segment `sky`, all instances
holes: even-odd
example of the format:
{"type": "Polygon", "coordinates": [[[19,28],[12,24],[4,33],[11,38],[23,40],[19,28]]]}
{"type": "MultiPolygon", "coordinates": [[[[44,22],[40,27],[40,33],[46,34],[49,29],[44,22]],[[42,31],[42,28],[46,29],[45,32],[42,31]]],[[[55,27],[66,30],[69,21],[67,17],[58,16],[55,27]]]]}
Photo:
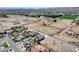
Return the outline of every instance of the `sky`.
{"type": "Polygon", "coordinates": [[[0,0],[0,7],[79,7],[79,1],[77,0],[0,0]]]}

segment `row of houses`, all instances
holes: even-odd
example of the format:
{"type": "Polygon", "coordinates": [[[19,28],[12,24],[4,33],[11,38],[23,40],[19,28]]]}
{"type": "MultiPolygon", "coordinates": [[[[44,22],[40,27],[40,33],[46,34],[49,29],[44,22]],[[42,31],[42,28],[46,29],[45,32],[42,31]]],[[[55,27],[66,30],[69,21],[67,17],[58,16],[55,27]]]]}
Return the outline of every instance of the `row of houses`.
{"type": "Polygon", "coordinates": [[[8,36],[14,43],[15,44],[21,42],[23,42],[23,44],[26,49],[30,47],[32,43],[37,42],[37,44],[40,44],[40,40],[41,41],[45,39],[45,36],[40,33],[32,31],[27,28],[23,27],[21,27],[15,26],[17,27],[12,27],[12,28],[7,30],[3,32],[0,32],[0,38],[4,38],[7,34],[8,36]]]}

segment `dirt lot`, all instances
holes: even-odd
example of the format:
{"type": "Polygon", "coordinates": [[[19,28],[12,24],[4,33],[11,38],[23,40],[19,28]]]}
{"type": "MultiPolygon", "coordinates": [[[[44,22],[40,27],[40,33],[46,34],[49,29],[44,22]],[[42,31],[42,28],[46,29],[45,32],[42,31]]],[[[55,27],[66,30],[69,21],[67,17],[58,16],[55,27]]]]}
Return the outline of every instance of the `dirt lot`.
{"type": "Polygon", "coordinates": [[[53,23],[49,25],[60,29],[63,29],[70,25],[72,21],[70,20],[61,20],[57,22],[53,22],[53,23]]]}
{"type": "Polygon", "coordinates": [[[43,41],[41,43],[45,46],[53,50],[54,51],[59,52],[63,52],[63,51],[67,52],[71,52],[75,50],[75,48],[77,48],[75,45],[69,44],[66,42],[62,40],[58,39],[57,38],[48,36],[49,37],[45,37],[47,38],[43,41]]]}
{"type": "Polygon", "coordinates": [[[79,33],[79,26],[78,26],[75,24],[73,24],[70,28],[69,30],[71,30],[77,33],[79,33]]]}
{"type": "Polygon", "coordinates": [[[77,45],[78,44],[79,46],[79,39],[72,37],[69,36],[64,34],[60,34],[62,35],[55,35],[55,37],[59,39],[69,43],[72,44],[76,44],[77,45]]]}
{"type": "Polygon", "coordinates": [[[52,35],[60,31],[60,29],[55,28],[46,26],[42,26],[38,23],[32,23],[34,24],[26,25],[26,26],[32,29],[43,33],[48,35],[52,35]]]}
{"type": "Polygon", "coordinates": [[[60,34],[56,34],[55,37],[60,39],[61,40],[62,40],[69,43],[69,44],[73,44],[74,45],[79,46],[79,35],[76,35],[76,33],[79,33],[79,29],[78,31],[79,27],[79,26],[74,23],[71,25],[62,32],[64,33],[61,32],[60,34]],[[67,34],[70,30],[72,34],[67,34]]]}
{"type": "Polygon", "coordinates": [[[4,18],[0,17],[0,23],[2,24],[0,24],[3,28],[3,30],[11,27],[14,26],[23,24],[24,23],[23,19],[24,20],[27,18],[25,16],[13,15],[8,15],[8,18],[4,18]]]}

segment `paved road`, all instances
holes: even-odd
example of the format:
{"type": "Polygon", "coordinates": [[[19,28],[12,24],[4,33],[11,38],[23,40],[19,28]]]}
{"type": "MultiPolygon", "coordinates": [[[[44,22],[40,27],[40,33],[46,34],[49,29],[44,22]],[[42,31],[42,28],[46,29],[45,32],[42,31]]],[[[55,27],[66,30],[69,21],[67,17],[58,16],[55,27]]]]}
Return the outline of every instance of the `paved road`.
{"type": "Polygon", "coordinates": [[[0,37],[0,44],[3,40],[2,37],[1,39],[0,37]]]}

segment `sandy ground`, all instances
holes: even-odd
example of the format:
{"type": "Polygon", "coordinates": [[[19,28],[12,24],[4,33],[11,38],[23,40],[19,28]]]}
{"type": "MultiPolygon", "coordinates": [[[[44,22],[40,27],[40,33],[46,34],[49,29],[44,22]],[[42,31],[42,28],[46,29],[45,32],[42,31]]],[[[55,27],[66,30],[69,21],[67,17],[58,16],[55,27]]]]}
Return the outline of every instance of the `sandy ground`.
{"type": "Polygon", "coordinates": [[[42,26],[37,23],[32,23],[34,24],[27,25],[28,27],[32,29],[43,33],[49,35],[57,33],[59,30],[60,32],[60,29],[56,29],[56,28],[46,26],[42,26]]]}
{"type": "Polygon", "coordinates": [[[72,21],[70,20],[61,20],[57,22],[53,22],[50,26],[57,27],[55,28],[63,29],[70,25],[72,21]]]}
{"type": "Polygon", "coordinates": [[[79,26],[78,26],[75,24],[73,24],[71,28],[70,26],[70,30],[75,31],[73,32],[79,33],[79,26]]]}
{"type": "Polygon", "coordinates": [[[54,37],[49,37],[51,36],[47,37],[46,38],[44,41],[40,42],[47,47],[54,50],[54,51],[59,52],[65,52],[63,51],[67,52],[71,52],[77,48],[77,47],[71,44],[69,44],[66,42],[61,40],[54,37]]]}
{"type": "Polygon", "coordinates": [[[10,17],[6,18],[2,18],[1,16],[0,21],[1,25],[3,28],[3,30],[11,27],[16,25],[20,25],[24,23],[23,20],[27,19],[26,18],[25,16],[13,15],[7,15],[10,17]]]}
{"type": "MultiPolygon", "coordinates": [[[[3,30],[13,27],[13,26],[16,26],[16,25],[19,26],[19,25],[22,25],[32,29],[39,32],[43,33],[48,36],[48,37],[47,36],[45,40],[41,42],[44,45],[46,44],[46,45],[48,48],[52,48],[54,51],[60,51],[62,52],[65,51],[66,52],[70,51],[70,52],[74,50],[78,47],[73,44],[71,44],[67,42],[76,42],[77,43],[79,42],[79,40],[73,37],[71,37],[66,34],[64,32],[68,30],[72,30],[77,33],[79,32],[79,26],[73,25],[71,24],[72,21],[71,20],[61,20],[57,22],[51,22],[50,21],[48,22],[49,26],[42,26],[42,25],[41,26],[39,22],[34,21],[37,20],[37,18],[32,18],[32,17],[19,16],[19,15],[8,15],[9,16],[9,18],[3,18],[2,17],[0,18],[0,31],[3,30]],[[59,34],[56,33],[61,32],[59,34]],[[49,36],[49,35],[53,35],[53,36],[49,36]],[[61,29],[64,29],[63,31],[61,29]],[[51,23],[50,25],[49,23],[51,23]],[[53,34],[55,34],[54,36],[53,34]],[[62,32],[63,32],[63,33],[62,32]]],[[[21,42],[17,47],[19,47],[21,50],[23,46],[23,43],[21,42]]]]}
{"type": "Polygon", "coordinates": [[[73,42],[78,43],[79,41],[79,39],[72,37],[67,36],[67,35],[62,34],[60,35],[55,35],[55,37],[66,42],[73,42]]]}

